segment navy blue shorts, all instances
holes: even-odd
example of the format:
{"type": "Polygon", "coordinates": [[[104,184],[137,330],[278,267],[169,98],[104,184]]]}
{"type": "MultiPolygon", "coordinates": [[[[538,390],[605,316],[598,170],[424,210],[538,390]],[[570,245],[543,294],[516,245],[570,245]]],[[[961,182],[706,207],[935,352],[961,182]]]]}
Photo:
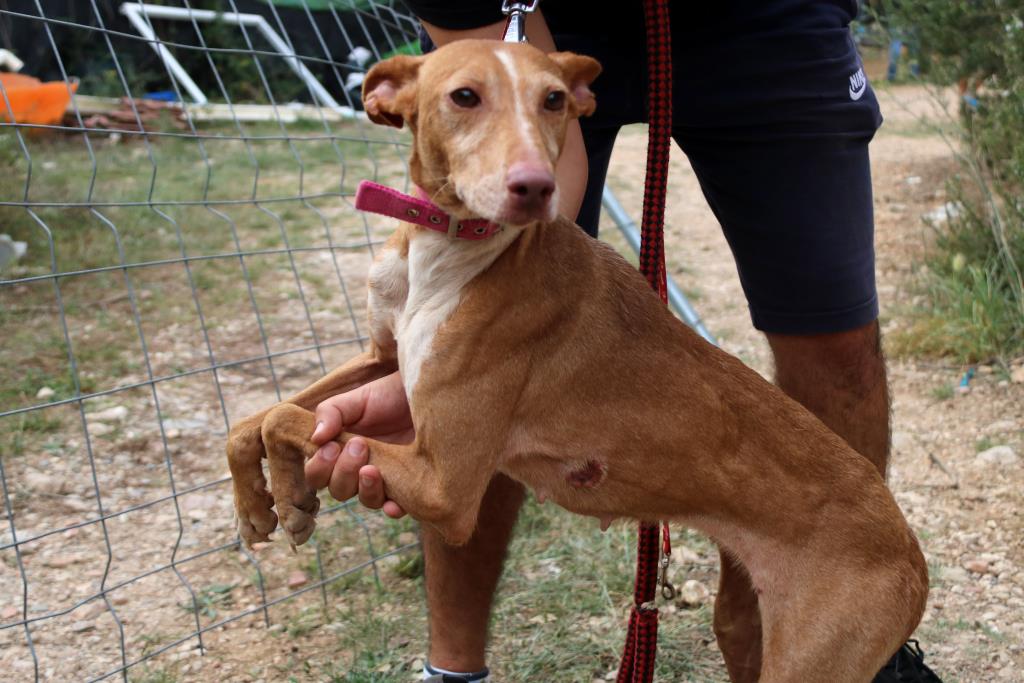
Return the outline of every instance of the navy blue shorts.
{"type": "MultiPolygon", "coordinates": [[[[868,144],[881,122],[877,100],[867,82],[847,25],[856,11],[856,2],[810,2],[802,0],[736,0],[720,3],[672,3],[674,139],[690,160],[703,192],[730,244],[755,327],[768,333],[813,334],[848,330],[870,323],[879,314],[874,275],[873,210],[868,144]]],[[[646,62],[642,13],[638,7],[615,14],[604,28],[593,23],[604,20],[593,12],[581,23],[578,7],[549,1],[541,4],[558,48],[595,56],[605,69],[592,86],[598,100],[595,115],[581,121],[589,162],[589,183],[577,223],[596,237],[601,193],[618,128],[646,119],[646,62]]]]}

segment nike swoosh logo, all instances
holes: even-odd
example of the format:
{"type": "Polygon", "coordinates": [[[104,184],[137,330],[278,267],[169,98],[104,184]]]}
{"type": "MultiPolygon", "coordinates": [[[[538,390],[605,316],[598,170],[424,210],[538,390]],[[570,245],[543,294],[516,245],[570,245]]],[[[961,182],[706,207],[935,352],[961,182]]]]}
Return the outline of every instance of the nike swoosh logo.
{"type": "Polygon", "coordinates": [[[860,88],[855,90],[852,86],[849,89],[849,95],[851,99],[855,101],[860,99],[866,91],[866,81],[860,88]]]}

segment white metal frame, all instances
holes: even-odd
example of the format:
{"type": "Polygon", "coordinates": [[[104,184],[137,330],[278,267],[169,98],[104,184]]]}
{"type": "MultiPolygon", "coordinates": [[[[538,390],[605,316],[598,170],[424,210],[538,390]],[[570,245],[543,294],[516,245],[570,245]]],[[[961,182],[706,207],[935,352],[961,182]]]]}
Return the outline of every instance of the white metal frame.
{"type": "Polygon", "coordinates": [[[282,55],[290,67],[309,88],[315,98],[321,105],[346,117],[355,117],[358,113],[350,107],[340,105],[296,56],[287,44],[261,15],[174,7],[134,2],[121,3],[119,10],[130,22],[142,37],[148,40],[173,77],[192,98],[197,105],[208,105],[208,99],[166,46],[157,37],[148,19],[163,19],[180,21],[219,22],[255,28],[264,36],[276,52],[282,55]]]}

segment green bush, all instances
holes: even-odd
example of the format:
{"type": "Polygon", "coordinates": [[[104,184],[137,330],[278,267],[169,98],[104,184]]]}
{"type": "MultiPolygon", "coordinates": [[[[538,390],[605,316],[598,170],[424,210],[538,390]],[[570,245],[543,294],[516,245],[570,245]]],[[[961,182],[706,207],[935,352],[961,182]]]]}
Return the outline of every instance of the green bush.
{"type": "Polygon", "coordinates": [[[934,251],[929,259],[925,284],[930,304],[913,326],[911,350],[955,357],[968,362],[1017,356],[1024,352],[1024,83],[1024,0],[906,0],[884,6],[887,25],[911,32],[918,44],[925,79],[940,85],[956,85],[961,96],[960,115],[962,138],[960,149],[961,170],[949,183],[949,196],[956,210],[940,225],[934,251]]]}

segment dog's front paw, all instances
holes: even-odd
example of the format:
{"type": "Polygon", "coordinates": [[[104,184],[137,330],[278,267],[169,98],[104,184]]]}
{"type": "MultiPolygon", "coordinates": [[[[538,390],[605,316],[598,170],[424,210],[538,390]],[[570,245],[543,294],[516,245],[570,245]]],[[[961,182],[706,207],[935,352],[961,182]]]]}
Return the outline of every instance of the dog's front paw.
{"type": "Polygon", "coordinates": [[[240,537],[248,548],[252,548],[253,544],[270,541],[269,535],[278,527],[278,516],[272,509],[274,501],[270,494],[265,490],[261,492],[253,491],[240,497],[236,491],[235,506],[237,521],[237,529],[240,537]]]}
{"type": "Polygon", "coordinates": [[[227,458],[232,476],[235,512],[238,532],[244,544],[251,548],[254,543],[269,541],[269,536],[277,527],[278,518],[272,509],[274,501],[267,489],[261,461],[264,455],[264,449],[260,435],[260,428],[263,412],[243,420],[232,428],[227,441],[227,458]]]}
{"type": "Polygon", "coordinates": [[[278,501],[277,508],[280,518],[281,526],[291,545],[296,546],[304,544],[311,536],[316,526],[316,515],[320,506],[320,502],[314,492],[308,491],[295,503],[278,501]]]}

